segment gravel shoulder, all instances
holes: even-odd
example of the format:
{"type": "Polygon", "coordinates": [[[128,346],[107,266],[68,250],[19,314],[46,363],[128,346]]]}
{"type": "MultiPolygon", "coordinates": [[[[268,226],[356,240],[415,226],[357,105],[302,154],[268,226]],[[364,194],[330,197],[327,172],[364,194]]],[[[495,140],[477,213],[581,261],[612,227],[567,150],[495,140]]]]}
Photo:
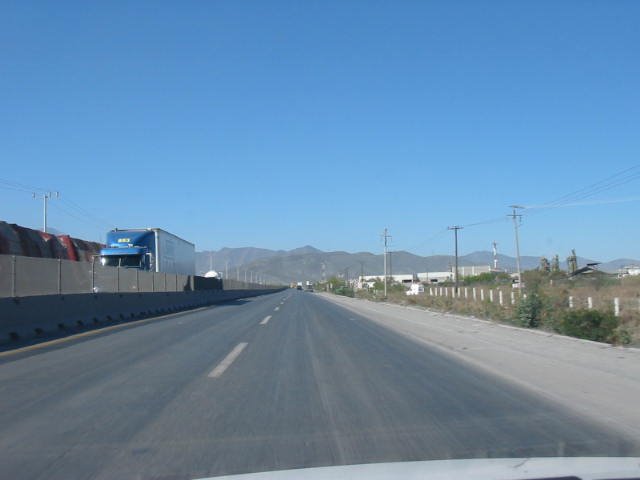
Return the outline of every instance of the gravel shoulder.
{"type": "Polygon", "coordinates": [[[609,427],[640,440],[640,349],[620,347],[578,339],[536,330],[530,330],[459,315],[430,311],[417,307],[403,306],[325,294],[320,294],[324,298],[397,332],[429,345],[443,350],[484,370],[518,384],[609,427]]]}

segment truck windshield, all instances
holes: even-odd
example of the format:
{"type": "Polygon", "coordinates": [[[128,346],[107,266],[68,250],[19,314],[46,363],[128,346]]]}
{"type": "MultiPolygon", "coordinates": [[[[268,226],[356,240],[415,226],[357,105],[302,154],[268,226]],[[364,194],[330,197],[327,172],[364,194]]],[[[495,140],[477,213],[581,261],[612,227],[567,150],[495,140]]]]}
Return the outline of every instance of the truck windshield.
{"type": "Polygon", "coordinates": [[[101,264],[104,266],[119,267],[117,266],[126,267],[132,267],[139,268],[141,256],[139,255],[127,255],[123,256],[101,256],[101,264]]]}
{"type": "Polygon", "coordinates": [[[128,255],[120,257],[120,266],[125,267],[134,267],[139,268],[140,266],[140,255],[128,255]]]}

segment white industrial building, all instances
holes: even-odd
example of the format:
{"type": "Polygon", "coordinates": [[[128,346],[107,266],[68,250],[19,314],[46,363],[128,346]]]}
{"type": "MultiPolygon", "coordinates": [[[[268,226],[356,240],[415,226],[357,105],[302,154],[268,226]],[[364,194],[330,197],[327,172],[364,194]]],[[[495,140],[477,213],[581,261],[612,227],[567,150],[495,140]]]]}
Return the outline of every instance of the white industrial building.
{"type": "MultiPolygon", "coordinates": [[[[395,274],[387,276],[388,282],[393,283],[397,283],[410,284],[418,281],[418,278],[416,274],[395,274]]],[[[379,275],[370,275],[360,276],[358,279],[359,283],[368,282],[374,282],[377,280],[382,280],[384,277],[384,273],[379,275]]]]}
{"type": "MultiPolygon", "coordinates": [[[[453,268],[449,271],[417,273],[418,281],[424,283],[438,283],[455,280],[455,269],[453,268]]],[[[487,273],[492,271],[491,267],[487,265],[480,266],[458,266],[458,273],[461,278],[479,275],[483,273],[487,273]]]]}
{"type": "MultiPolygon", "coordinates": [[[[456,280],[454,271],[441,271],[439,272],[426,272],[411,274],[394,274],[387,277],[389,283],[399,283],[407,285],[415,283],[439,283],[456,280]]],[[[480,266],[459,266],[458,270],[460,278],[478,275],[484,273],[492,272],[491,266],[486,265],[480,266]]],[[[358,277],[358,288],[372,288],[373,284],[376,280],[381,280],[385,277],[383,273],[378,275],[367,275],[358,277]]]]}
{"type": "Polygon", "coordinates": [[[459,266],[458,269],[460,277],[464,277],[473,276],[479,275],[483,273],[488,273],[492,271],[491,266],[485,265],[480,266],[459,266]]]}
{"type": "Polygon", "coordinates": [[[450,271],[443,271],[441,272],[425,272],[417,274],[418,280],[423,283],[440,283],[454,280],[454,273],[450,271]]]}
{"type": "Polygon", "coordinates": [[[623,267],[619,270],[618,276],[622,277],[627,276],[636,276],[640,275],[640,266],[636,265],[631,265],[623,267]]]}

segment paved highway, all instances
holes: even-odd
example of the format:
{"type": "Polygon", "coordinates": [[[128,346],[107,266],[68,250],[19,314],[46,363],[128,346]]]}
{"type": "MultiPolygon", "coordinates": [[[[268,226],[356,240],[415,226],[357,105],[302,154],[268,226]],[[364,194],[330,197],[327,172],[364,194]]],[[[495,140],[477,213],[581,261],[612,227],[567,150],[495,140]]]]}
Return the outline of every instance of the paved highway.
{"type": "Polygon", "coordinates": [[[639,455],[638,446],[529,392],[463,364],[439,350],[428,348],[312,293],[287,291],[169,317],[62,342],[49,347],[0,356],[0,462],[3,478],[77,479],[82,478],[190,478],[300,467],[375,462],[453,458],[576,455],[639,455]]]}

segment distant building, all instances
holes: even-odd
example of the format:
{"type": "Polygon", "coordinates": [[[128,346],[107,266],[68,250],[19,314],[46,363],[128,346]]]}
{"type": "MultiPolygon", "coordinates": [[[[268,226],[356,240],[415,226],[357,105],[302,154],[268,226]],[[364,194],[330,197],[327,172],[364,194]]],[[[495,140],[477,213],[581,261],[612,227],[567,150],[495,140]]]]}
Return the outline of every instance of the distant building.
{"type": "Polygon", "coordinates": [[[445,271],[441,272],[428,272],[418,273],[417,276],[420,282],[425,283],[440,283],[448,281],[453,281],[454,277],[453,272],[449,271],[445,271]]]}
{"type": "Polygon", "coordinates": [[[636,276],[640,275],[640,266],[636,265],[631,265],[623,267],[619,270],[618,276],[620,277],[631,276],[636,276]]]}
{"type": "MultiPolygon", "coordinates": [[[[438,283],[455,280],[455,268],[452,267],[451,271],[435,272],[426,272],[417,274],[419,280],[424,283],[438,283]]],[[[461,278],[479,275],[483,273],[490,273],[492,270],[491,266],[487,265],[483,265],[479,266],[458,266],[458,273],[461,278]]]]}
{"type": "MultiPolygon", "coordinates": [[[[389,283],[399,283],[405,285],[410,285],[418,282],[423,283],[438,283],[454,281],[455,275],[453,270],[434,272],[426,272],[411,274],[394,274],[387,277],[389,283]]],[[[478,275],[484,273],[492,272],[491,266],[487,265],[479,266],[459,266],[458,271],[461,278],[478,275]]],[[[373,284],[376,280],[383,280],[384,274],[367,275],[358,277],[358,288],[372,288],[373,284]]]]}
{"type": "Polygon", "coordinates": [[[492,270],[491,266],[487,265],[483,265],[481,266],[459,266],[458,269],[460,277],[474,276],[479,275],[483,273],[490,273],[492,270]]]}
{"type": "MultiPolygon", "coordinates": [[[[394,274],[392,275],[388,275],[387,278],[389,283],[395,283],[410,284],[419,280],[416,274],[394,274]]],[[[358,277],[359,283],[368,282],[374,282],[377,280],[384,280],[384,273],[379,275],[367,275],[358,277]]]]}

